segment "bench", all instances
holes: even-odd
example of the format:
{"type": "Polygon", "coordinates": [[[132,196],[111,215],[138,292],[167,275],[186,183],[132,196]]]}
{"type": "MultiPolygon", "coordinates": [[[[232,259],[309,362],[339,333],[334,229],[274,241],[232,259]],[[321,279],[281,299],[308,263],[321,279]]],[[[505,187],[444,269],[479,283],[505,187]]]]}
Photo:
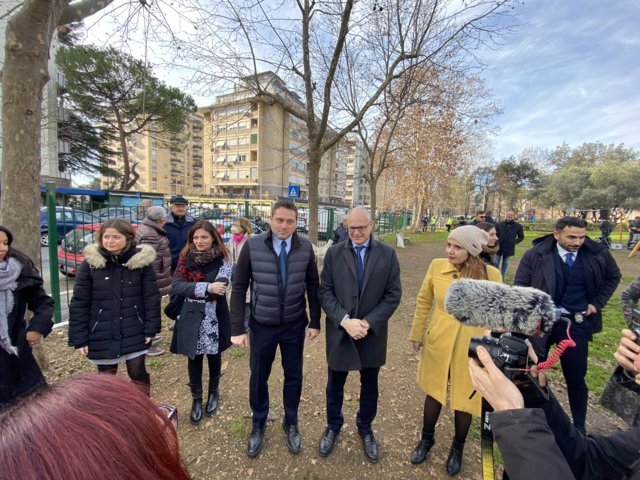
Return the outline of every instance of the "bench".
{"type": "Polygon", "coordinates": [[[396,247],[399,248],[405,248],[405,243],[410,243],[410,238],[405,236],[403,232],[396,232],[396,247]]]}

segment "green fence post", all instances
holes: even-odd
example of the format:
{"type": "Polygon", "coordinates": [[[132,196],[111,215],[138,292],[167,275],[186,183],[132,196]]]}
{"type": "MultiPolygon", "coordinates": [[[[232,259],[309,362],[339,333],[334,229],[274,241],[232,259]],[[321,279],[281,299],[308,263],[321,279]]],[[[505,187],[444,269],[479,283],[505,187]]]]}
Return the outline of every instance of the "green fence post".
{"type": "Polygon", "coordinates": [[[47,210],[48,238],[49,268],[51,295],[54,301],[54,323],[58,323],[62,322],[60,291],[57,256],[58,239],[56,219],[56,184],[50,181],[47,185],[47,210]]]}
{"type": "Polygon", "coordinates": [[[334,227],[335,217],[335,210],[333,209],[328,209],[328,215],[326,231],[326,238],[327,242],[328,240],[333,238],[333,233],[335,229],[334,227]]]}
{"type": "Polygon", "coordinates": [[[244,217],[246,218],[250,218],[250,205],[248,201],[245,201],[244,204],[244,217]]]}

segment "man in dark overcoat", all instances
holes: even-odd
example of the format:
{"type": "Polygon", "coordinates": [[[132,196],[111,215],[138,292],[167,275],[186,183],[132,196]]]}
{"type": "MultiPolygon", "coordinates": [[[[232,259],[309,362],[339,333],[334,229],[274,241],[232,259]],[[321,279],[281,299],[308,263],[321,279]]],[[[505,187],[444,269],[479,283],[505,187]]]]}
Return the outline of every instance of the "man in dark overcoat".
{"type": "Polygon", "coordinates": [[[327,427],[320,441],[320,456],[330,455],[344,421],[342,413],[344,386],[349,371],[359,371],[361,384],[359,409],[356,422],[366,457],[372,462],[377,462],[379,455],[371,424],[376,415],[378,395],[378,376],[380,368],[386,361],[388,322],[400,303],[401,295],[400,269],[395,250],[371,238],[373,223],[369,210],[358,207],[351,210],[348,224],[349,240],[333,246],[327,251],[321,276],[320,299],[322,307],[326,314],[326,341],[328,368],[327,399],[327,427]]]}
{"type": "Polygon", "coordinates": [[[586,221],[576,217],[564,217],[557,221],[554,233],[535,240],[532,248],[525,253],[515,275],[515,285],[533,287],[548,293],[552,298],[564,321],[556,322],[551,333],[546,338],[532,338],[532,343],[540,360],[545,359],[552,344],[557,344],[566,338],[567,323],[570,323],[570,334],[576,345],[565,350],[561,358],[562,369],[567,385],[568,398],[575,428],[584,433],[588,396],[588,391],[585,379],[587,371],[588,345],[594,333],[602,331],[602,310],[618,286],[621,276],[618,266],[606,247],[586,237],[586,221]]]}
{"type": "Polygon", "coordinates": [[[524,240],[523,228],[521,224],[515,221],[515,216],[513,211],[507,211],[505,220],[497,224],[496,229],[497,235],[499,239],[499,249],[495,257],[495,265],[501,272],[504,280],[508,268],[509,258],[515,255],[515,246],[524,240]]]}

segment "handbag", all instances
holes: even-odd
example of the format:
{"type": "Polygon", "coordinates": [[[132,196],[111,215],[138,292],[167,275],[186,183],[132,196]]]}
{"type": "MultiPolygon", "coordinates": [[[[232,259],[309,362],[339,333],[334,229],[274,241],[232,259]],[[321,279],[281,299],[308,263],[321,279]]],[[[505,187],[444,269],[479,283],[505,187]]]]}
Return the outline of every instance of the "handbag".
{"type": "Polygon", "coordinates": [[[181,312],[185,299],[185,297],[180,295],[170,295],[169,299],[169,303],[165,306],[164,310],[164,314],[169,318],[176,321],[181,312]]]}

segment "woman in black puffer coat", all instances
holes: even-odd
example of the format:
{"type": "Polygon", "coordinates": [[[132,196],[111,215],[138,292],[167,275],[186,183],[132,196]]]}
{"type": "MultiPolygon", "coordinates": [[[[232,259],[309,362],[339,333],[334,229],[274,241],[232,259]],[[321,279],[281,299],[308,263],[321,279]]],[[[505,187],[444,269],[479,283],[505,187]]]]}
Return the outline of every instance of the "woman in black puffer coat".
{"type": "Polygon", "coordinates": [[[13,236],[9,230],[0,225],[0,412],[18,399],[47,384],[45,379],[32,353],[32,347],[41,342],[43,336],[47,336],[52,330],[53,301],[43,288],[43,280],[30,258],[12,247],[13,236]],[[33,315],[27,324],[25,317],[27,309],[33,311],[33,315]]]}
{"type": "Polygon", "coordinates": [[[140,383],[146,394],[150,393],[150,378],[145,366],[145,355],[155,334],[160,331],[160,296],[152,264],[156,255],[154,249],[147,245],[135,246],[133,228],[127,220],[113,219],[102,224],[96,236],[96,243],[86,247],[83,253],[85,258],[78,270],[72,299],[70,303],[69,332],[69,344],[96,365],[99,372],[116,374],[119,362],[126,361],[129,378],[140,383]]]}

